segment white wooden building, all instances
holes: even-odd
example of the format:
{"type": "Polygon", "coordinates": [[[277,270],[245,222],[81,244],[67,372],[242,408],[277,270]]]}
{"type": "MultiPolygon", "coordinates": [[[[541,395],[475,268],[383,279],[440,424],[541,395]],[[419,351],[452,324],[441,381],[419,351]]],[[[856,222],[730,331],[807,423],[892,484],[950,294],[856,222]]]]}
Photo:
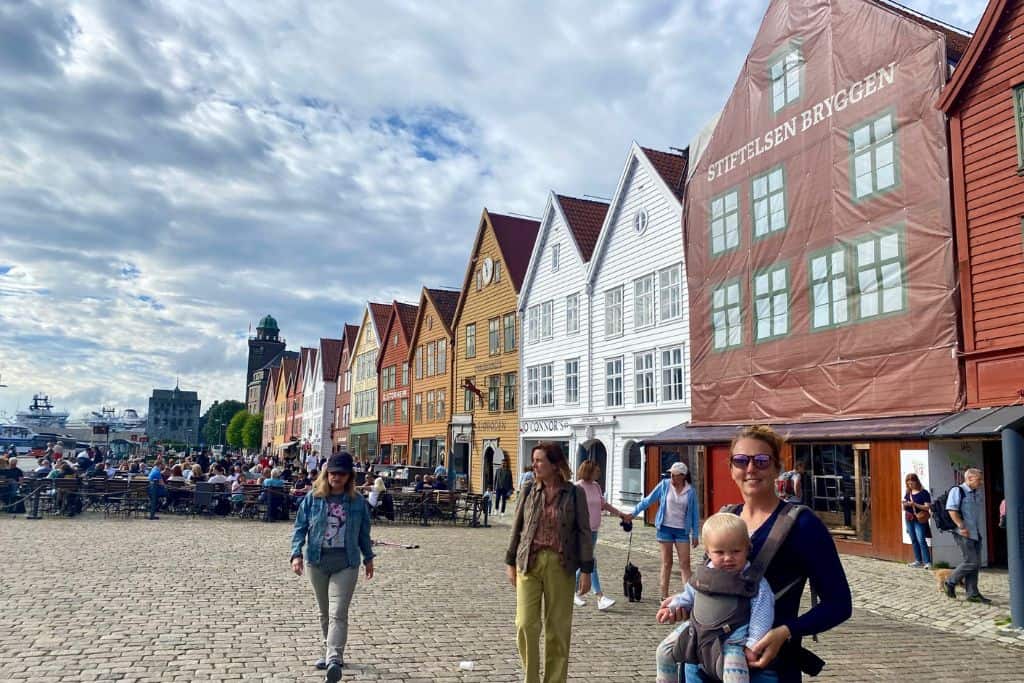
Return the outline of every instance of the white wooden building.
{"type": "Polygon", "coordinates": [[[321,338],[318,347],[306,365],[303,387],[303,406],[301,444],[305,448],[318,453],[331,453],[331,437],[337,392],[337,374],[342,345],[341,340],[321,338]]]}

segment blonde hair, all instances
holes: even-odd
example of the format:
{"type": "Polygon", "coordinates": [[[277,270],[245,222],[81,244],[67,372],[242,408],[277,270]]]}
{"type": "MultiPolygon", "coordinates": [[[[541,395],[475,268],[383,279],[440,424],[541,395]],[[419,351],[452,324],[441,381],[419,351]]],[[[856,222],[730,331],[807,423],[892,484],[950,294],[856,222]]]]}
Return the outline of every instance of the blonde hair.
{"type": "MultiPolygon", "coordinates": [[[[331,487],[328,478],[328,470],[326,466],[321,469],[319,474],[313,484],[313,496],[319,498],[326,498],[331,495],[331,487]]],[[[358,494],[355,489],[355,477],[353,472],[349,472],[344,493],[354,499],[358,494]]]]}
{"type": "Polygon", "coordinates": [[[743,539],[745,543],[749,546],[750,542],[749,532],[746,523],[737,515],[730,513],[722,513],[721,512],[712,515],[706,519],[702,527],[701,535],[706,541],[711,534],[732,536],[743,539]]]}
{"type": "Polygon", "coordinates": [[[592,459],[587,459],[581,462],[577,470],[577,480],[585,480],[589,481],[596,471],[599,471],[600,468],[596,461],[592,459]]]}
{"type": "Polygon", "coordinates": [[[773,463],[777,468],[781,469],[781,454],[782,448],[785,442],[783,438],[769,426],[763,425],[752,425],[743,428],[736,434],[730,445],[730,451],[732,451],[740,440],[745,439],[752,439],[760,441],[769,446],[771,456],[773,463]]]}

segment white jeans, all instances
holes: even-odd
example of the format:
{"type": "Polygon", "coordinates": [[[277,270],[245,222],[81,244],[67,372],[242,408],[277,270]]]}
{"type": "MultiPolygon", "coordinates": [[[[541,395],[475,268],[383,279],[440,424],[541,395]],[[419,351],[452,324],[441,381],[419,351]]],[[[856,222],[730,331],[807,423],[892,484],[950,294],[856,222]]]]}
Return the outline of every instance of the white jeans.
{"type": "Polygon", "coordinates": [[[343,663],[345,646],[347,639],[349,607],[358,578],[359,567],[350,567],[329,574],[312,564],[308,564],[308,572],[318,603],[321,628],[326,649],[325,661],[329,662],[333,659],[343,663]]]}

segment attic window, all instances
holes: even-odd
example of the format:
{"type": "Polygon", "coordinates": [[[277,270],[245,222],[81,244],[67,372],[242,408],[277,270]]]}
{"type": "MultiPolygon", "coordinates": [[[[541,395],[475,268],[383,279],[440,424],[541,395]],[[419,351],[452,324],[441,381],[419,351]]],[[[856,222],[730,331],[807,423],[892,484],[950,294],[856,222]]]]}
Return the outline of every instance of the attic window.
{"type": "Polygon", "coordinates": [[[428,316],[427,319],[427,329],[431,331],[433,324],[433,320],[432,316],[428,316]]]}
{"type": "Polygon", "coordinates": [[[559,270],[560,262],[560,244],[553,244],[551,250],[551,259],[552,271],[556,272],[559,270]]]}
{"type": "Polygon", "coordinates": [[[769,65],[769,73],[773,112],[778,112],[790,103],[800,99],[802,88],[803,59],[799,48],[794,47],[780,56],[769,65]]]}
{"type": "Polygon", "coordinates": [[[634,227],[635,231],[638,235],[642,235],[647,229],[649,219],[647,210],[644,208],[640,208],[636,213],[634,217],[634,227]]]}
{"type": "Polygon", "coordinates": [[[496,283],[501,281],[502,268],[500,261],[495,261],[493,267],[493,272],[492,281],[496,283]]]}
{"type": "Polygon", "coordinates": [[[398,346],[399,338],[397,333],[396,332],[393,336],[393,347],[397,347],[398,346]]]}

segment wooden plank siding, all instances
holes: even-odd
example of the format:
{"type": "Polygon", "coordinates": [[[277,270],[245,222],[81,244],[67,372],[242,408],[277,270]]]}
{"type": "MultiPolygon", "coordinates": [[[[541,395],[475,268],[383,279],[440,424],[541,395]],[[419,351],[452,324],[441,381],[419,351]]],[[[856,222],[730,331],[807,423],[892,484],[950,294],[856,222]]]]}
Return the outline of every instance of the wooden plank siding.
{"type": "MultiPolygon", "coordinates": [[[[410,366],[410,396],[411,448],[421,439],[440,439],[444,444],[444,452],[449,453],[451,445],[448,436],[448,426],[456,398],[453,382],[453,373],[455,345],[453,337],[431,297],[424,290],[420,300],[420,313],[412,337],[413,346],[407,358],[410,366]],[[435,366],[433,376],[426,373],[426,349],[432,345],[434,349],[440,340],[444,342],[446,349],[444,367],[435,366]],[[437,406],[437,392],[445,392],[444,408],[442,413],[434,412],[433,419],[427,419],[426,400],[428,393],[432,393],[437,406]],[[415,407],[418,401],[421,406],[421,414],[417,416],[415,407]],[[423,365],[417,370],[419,362],[423,365]]],[[[458,400],[463,399],[460,393],[458,400]]]]}
{"type": "Polygon", "coordinates": [[[1021,227],[1024,214],[1024,180],[1018,172],[1018,147],[1013,88],[1024,84],[1024,2],[1007,0],[990,9],[967,55],[969,72],[956,75],[943,105],[949,115],[954,187],[954,206],[960,274],[965,375],[968,406],[975,407],[1013,403],[1024,386],[1024,234],[1021,227]]]}

